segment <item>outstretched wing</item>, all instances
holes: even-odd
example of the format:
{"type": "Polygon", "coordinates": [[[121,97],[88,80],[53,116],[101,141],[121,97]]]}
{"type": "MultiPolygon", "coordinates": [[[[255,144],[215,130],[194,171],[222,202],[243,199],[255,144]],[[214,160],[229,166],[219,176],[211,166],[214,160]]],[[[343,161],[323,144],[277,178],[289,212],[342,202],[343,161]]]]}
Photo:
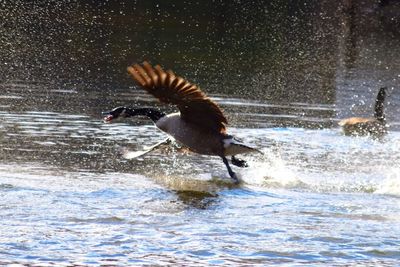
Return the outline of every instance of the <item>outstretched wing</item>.
{"type": "Polygon", "coordinates": [[[181,118],[187,122],[194,124],[206,130],[221,132],[225,132],[226,128],[227,120],[219,106],[203,93],[198,86],[190,83],[181,77],[177,76],[170,70],[165,71],[158,65],[152,67],[148,62],[144,61],[142,65],[135,64],[127,68],[128,72],[135,81],[149,93],[158,98],[160,102],[174,104],[177,106],[181,114],[181,118]]]}

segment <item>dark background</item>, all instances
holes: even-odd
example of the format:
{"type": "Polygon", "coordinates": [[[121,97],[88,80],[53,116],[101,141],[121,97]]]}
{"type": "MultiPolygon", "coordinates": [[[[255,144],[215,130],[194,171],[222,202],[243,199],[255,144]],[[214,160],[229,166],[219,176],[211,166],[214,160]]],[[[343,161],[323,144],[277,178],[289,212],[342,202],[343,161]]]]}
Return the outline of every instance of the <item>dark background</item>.
{"type": "Polygon", "coordinates": [[[273,102],[292,102],[338,105],[350,110],[351,103],[360,104],[353,96],[360,95],[370,101],[365,110],[369,110],[379,86],[385,85],[395,91],[399,78],[400,2],[387,0],[347,0],[337,1],[321,0],[293,1],[289,0],[261,1],[151,1],[147,0],[129,1],[78,1],[74,0],[54,1],[49,0],[37,1],[6,0],[0,2],[0,77],[3,91],[8,89],[4,84],[25,83],[71,89],[81,92],[96,92],[106,97],[132,86],[132,81],[126,76],[126,67],[130,64],[146,60],[172,69],[178,74],[198,84],[210,94],[220,94],[273,102]]]}

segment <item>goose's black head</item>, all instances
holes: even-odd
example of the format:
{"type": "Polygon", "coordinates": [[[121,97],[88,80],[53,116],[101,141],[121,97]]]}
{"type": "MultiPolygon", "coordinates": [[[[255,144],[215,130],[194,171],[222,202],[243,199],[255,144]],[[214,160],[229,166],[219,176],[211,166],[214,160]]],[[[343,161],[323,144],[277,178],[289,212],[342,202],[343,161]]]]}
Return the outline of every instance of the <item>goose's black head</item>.
{"type": "Polygon", "coordinates": [[[165,116],[165,113],[153,108],[137,108],[133,109],[125,107],[117,107],[112,110],[108,112],[102,112],[105,116],[103,120],[108,123],[112,121],[113,120],[120,118],[126,118],[136,116],[145,116],[149,117],[152,121],[156,123],[159,119],[165,116]]]}
{"type": "Polygon", "coordinates": [[[125,118],[130,116],[131,115],[126,112],[127,110],[127,108],[125,107],[117,107],[112,110],[107,112],[102,112],[102,113],[105,117],[104,116],[103,121],[108,123],[112,121],[113,120],[120,118],[125,118]]]}

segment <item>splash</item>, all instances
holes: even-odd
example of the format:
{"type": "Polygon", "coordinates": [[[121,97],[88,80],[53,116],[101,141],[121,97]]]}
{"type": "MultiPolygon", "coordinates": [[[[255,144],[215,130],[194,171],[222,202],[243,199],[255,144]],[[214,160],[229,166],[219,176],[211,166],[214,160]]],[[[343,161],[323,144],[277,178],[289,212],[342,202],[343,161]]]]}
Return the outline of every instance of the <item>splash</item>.
{"type": "Polygon", "coordinates": [[[380,194],[384,194],[400,196],[400,168],[398,167],[394,167],[396,168],[390,169],[385,173],[386,178],[378,184],[377,189],[374,193],[380,194]]]}
{"type": "Polygon", "coordinates": [[[280,187],[287,188],[294,188],[303,187],[304,183],[300,180],[294,171],[288,167],[284,159],[280,156],[279,152],[269,149],[263,151],[264,155],[260,157],[249,160],[250,167],[241,172],[241,176],[243,181],[248,184],[262,186],[278,188],[280,187]]]}
{"type": "Polygon", "coordinates": [[[244,169],[240,171],[240,177],[246,184],[274,188],[296,189],[315,192],[321,192],[370,193],[400,196],[400,168],[396,166],[378,166],[373,162],[379,159],[367,155],[373,150],[376,153],[387,147],[387,144],[376,144],[365,148],[368,153],[361,153],[359,150],[360,156],[354,155],[350,156],[336,151],[331,152],[330,157],[337,158],[341,158],[343,161],[341,165],[337,165],[338,161],[328,161],[322,166],[306,162],[307,160],[299,158],[288,158],[281,154],[279,149],[270,148],[264,151],[264,156],[254,157],[249,160],[250,168],[244,169]],[[359,164],[354,165],[357,161],[359,164]]]}

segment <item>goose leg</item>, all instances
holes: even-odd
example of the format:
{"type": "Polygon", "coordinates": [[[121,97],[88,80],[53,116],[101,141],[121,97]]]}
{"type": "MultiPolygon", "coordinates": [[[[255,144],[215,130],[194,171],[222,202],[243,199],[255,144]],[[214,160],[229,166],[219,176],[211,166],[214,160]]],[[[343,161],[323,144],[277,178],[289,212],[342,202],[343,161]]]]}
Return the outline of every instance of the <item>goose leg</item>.
{"type": "Polygon", "coordinates": [[[231,159],[232,164],[239,167],[248,167],[248,165],[246,161],[241,159],[239,159],[234,156],[232,156],[231,159]]]}
{"type": "Polygon", "coordinates": [[[239,181],[235,173],[236,172],[233,172],[230,166],[228,161],[225,156],[221,156],[222,159],[224,163],[227,168],[228,172],[230,176],[234,181],[235,184],[238,184],[239,182],[239,181]]]}
{"type": "Polygon", "coordinates": [[[140,151],[131,151],[124,149],[121,150],[122,156],[126,159],[133,159],[144,155],[156,149],[160,146],[162,145],[169,144],[171,141],[170,137],[154,145],[149,147],[145,147],[144,150],[140,151]]]}

